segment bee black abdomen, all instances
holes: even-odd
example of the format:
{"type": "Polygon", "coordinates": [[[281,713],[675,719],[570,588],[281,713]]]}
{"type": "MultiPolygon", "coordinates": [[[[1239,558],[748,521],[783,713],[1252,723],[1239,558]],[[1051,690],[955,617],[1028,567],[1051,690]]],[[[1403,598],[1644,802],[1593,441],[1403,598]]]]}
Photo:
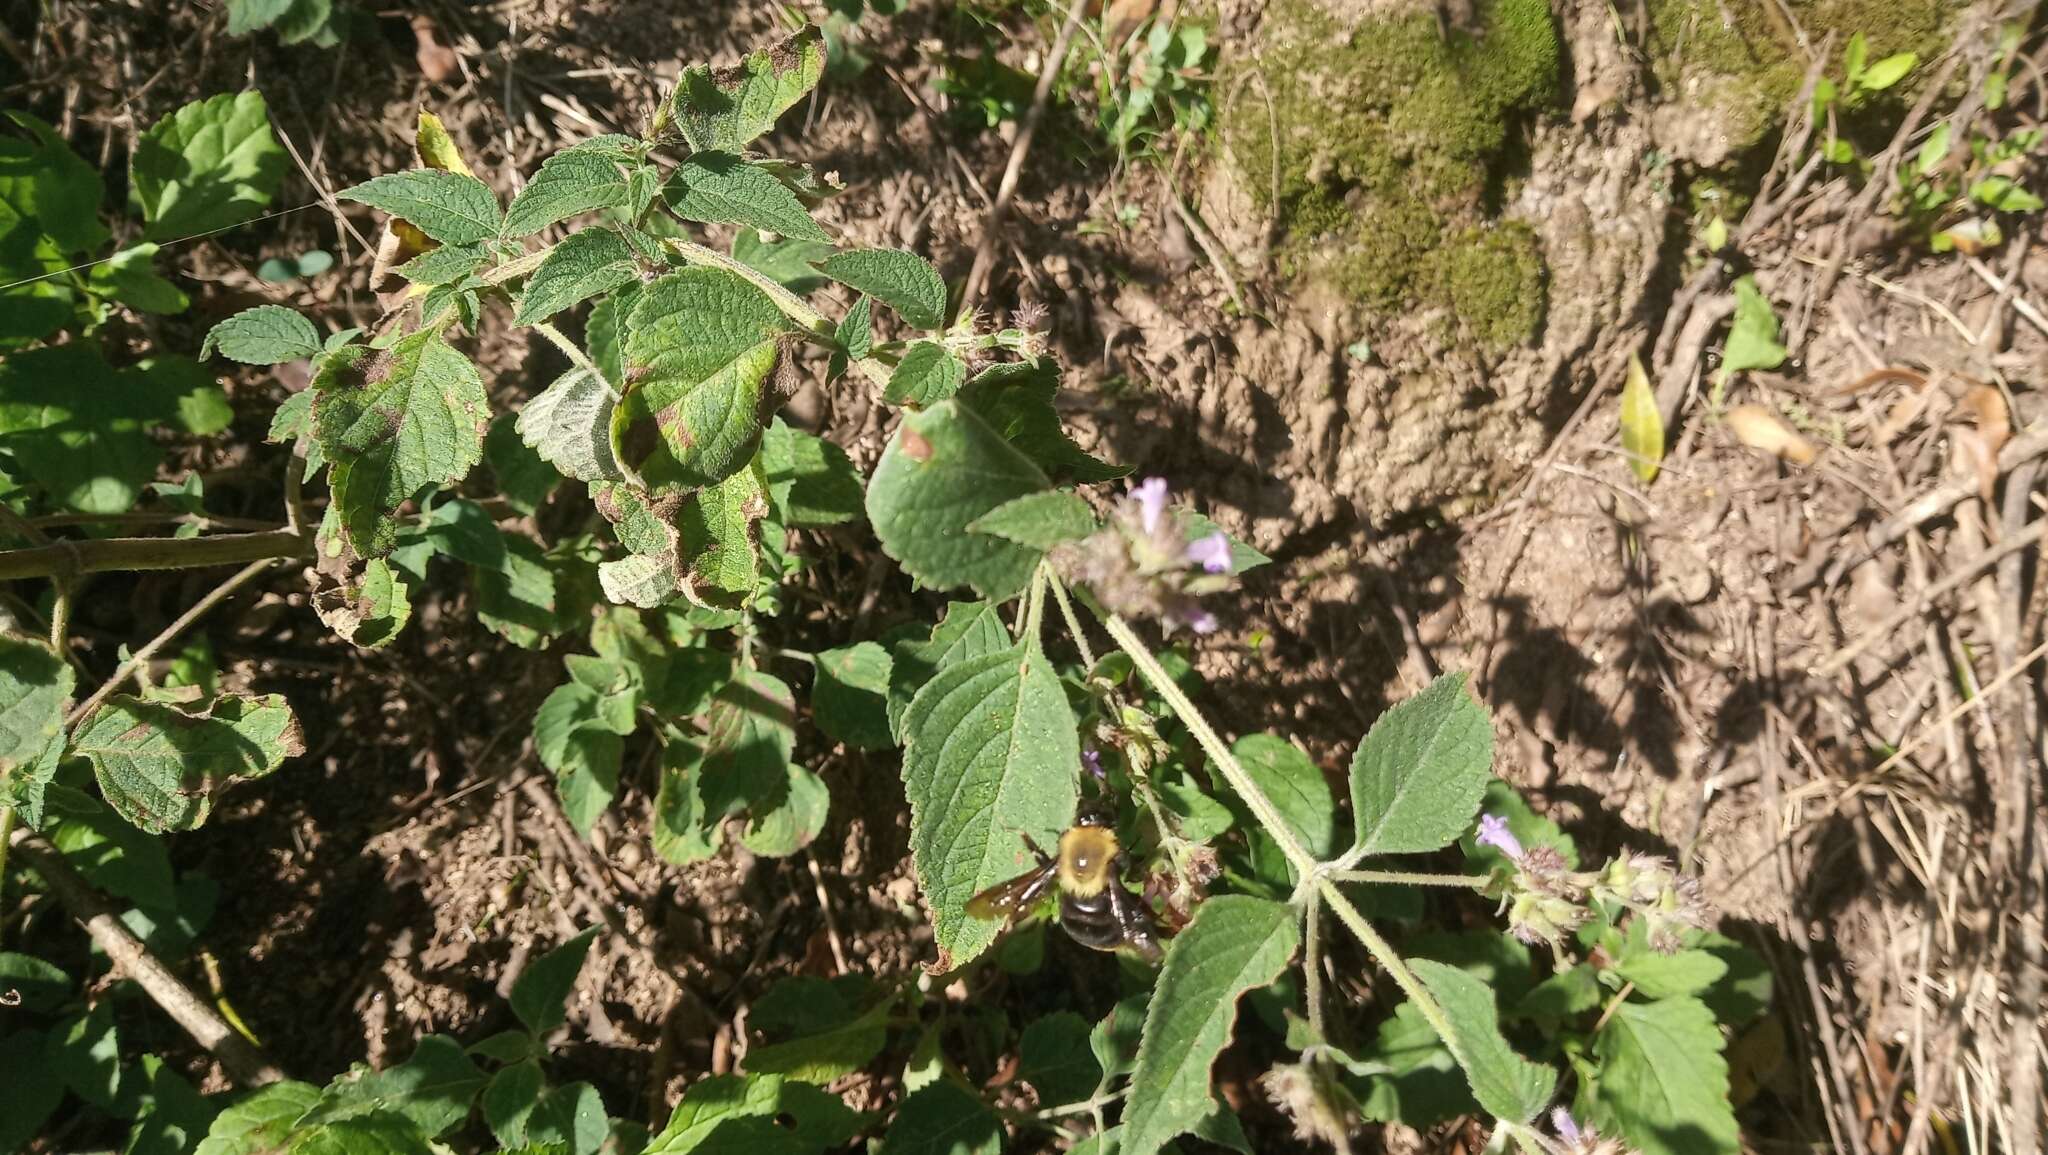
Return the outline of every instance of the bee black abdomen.
{"type": "Polygon", "coordinates": [[[1125,943],[1126,935],[1108,891],[1085,899],[1063,893],[1060,904],[1060,923],[1070,937],[1083,945],[1097,950],[1112,951],[1125,943]]]}

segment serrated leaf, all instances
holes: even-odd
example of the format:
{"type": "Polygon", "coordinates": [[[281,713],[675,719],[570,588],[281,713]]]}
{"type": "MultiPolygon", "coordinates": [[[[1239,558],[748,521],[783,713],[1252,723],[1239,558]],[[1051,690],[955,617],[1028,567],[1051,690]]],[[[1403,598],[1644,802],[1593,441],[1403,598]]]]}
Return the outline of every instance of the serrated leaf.
{"type": "Polygon", "coordinates": [[[390,1115],[407,1120],[428,1138],[438,1136],[464,1121],[487,1080],[458,1044],[442,1035],[423,1036],[405,1063],[374,1073],[361,1068],[334,1081],[325,1089],[318,1104],[300,1120],[300,1128],[329,1125],[360,1118],[390,1115]]]}
{"type": "Polygon", "coordinates": [[[637,472],[651,488],[705,486],[736,473],[752,458],[767,419],[783,395],[787,342],[793,339],[787,320],[766,294],[736,274],[720,269],[692,268],[663,277],[641,289],[629,320],[626,353],[631,384],[614,418],[614,443],[623,463],[637,472]]]}
{"type": "Polygon", "coordinates": [[[1620,404],[1621,443],[1631,469],[1643,484],[1649,485],[1658,474],[1665,451],[1665,434],[1662,416],[1646,372],[1638,356],[1631,354],[1620,404]]]}
{"type": "Polygon", "coordinates": [[[880,750],[893,746],[887,711],[887,701],[892,663],[890,653],[875,641],[862,641],[851,646],[819,652],[816,656],[816,676],[811,697],[815,721],[823,733],[856,749],[880,750]]]}
{"type": "Polygon", "coordinates": [[[1041,1108],[1083,1101],[1093,1095],[1102,1077],[1102,1069],[1090,1046],[1091,1023],[1072,1011],[1059,1011],[1033,1020],[1019,1036],[1017,1077],[1033,1086],[1038,1095],[1041,1108]]]}
{"type": "Polygon", "coordinates": [[[335,194],[340,198],[366,204],[409,224],[427,237],[444,244],[469,245],[498,237],[501,223],[497,201],[490,188],[472,176],[428,167],[383,175],[335,194]]]}
{"type": "Polygon", "coordinates": [[[40,818],[43,791],[53,773],[64,744],[64,715],[75,684],[75,671],[43,642],[0,633],[0,806],[14,806],[28,811],[31,818],[40,818]]]}
{"type": "Polygon", "coordinates": [[[723,152],[698,152],[685,159],[673,171],[662,193],[668,205],[682,219],[699,223],[743,225],[795,239],[824,242],[830,237],[814,220],[793,191],[765,169],[723,152]]]}
{"type": "Polygon", "coordinates": [[[872,298],[862,294],[835,327],[835,337],[849,358],[859,360],[868,357],[872,350],[872,298]]]}
{"type": "Polygon", "coordinates": [[[993,429],[1056,482],[1100,482],[1126,476],[1131,468],[1107,465],[1082,451],[1065,432],[1053,404],[1059,382],[1058,366],[1048,358],[1041,358],[1037,364],[1003,363],[984,370],[963,386],[956,398],[963,408],[971,409],[993,429]]]}
{"type": "Polygon", "coordinates": [[[790,527],[810,527],[842,524],[860,519],[864,514],[864,481],[845,450],[839,444],[790,427],[779,418],[771,422],[763,440],[762,460],[769,488],[782,504],[781,519],[790,527]]]}
{"type": "Polygon", "coordinates": [[[707,809],[706,819],[714,823],[743,810],[768,811],[786,797],[789,766],[794,749],[794,696],[785,682],[759,671],[742,671],[715,694],[705,714],[706,729],[698,771],[699,793],[707,809]]]}
{"type": "Polygon", "coordinates": [[[794,293],[806,296],[831,282],[819,274],[813,265],[831,254],[835,246],[819,241],[789,238],[767,239],[752,228],[735,229],[730,254],[738,261],[766,275],[794,293]]]}
{"type": "Polygon", "coordinates": [[[530,401],[519,414],[515,428],[526,444],[563,475],[587,482],[625,480],[613,454],[610,429],[615,400],[611,388],[588,370],[573,367],[530,401]]]}
{"type": "Polygon", "coordinates": [[[734,609],[750,601],[760,576],[760,559],[756,525],[770,510],[764,475],[758,461],[711,486],[697,491],[683,508],[677,523],[689,569],[681,584],[684,593],[695,604],[734,609]]]}
{"type": "Polygon", "coordinates": [[[655,608],[674,598],[680,591],[681,579],[672,557],[652,554],[633,554],[625,558],[599,563],[598,572],[601,590],[611,603],[642,608],[655,608]]]}
{"type": "Polygon", "coordinates": [[[1088,503],[1069,489],[1034,493],[1009,501],[974,520],[966,527],[970,532],[995,536],[1035,550],[1049,551],[1059,544],[1087,537],[1100,526],[1088,503]]]}
{"type": "Polygon", "coordinates": [[[164,453],[147,432],[159,417],[168,416],[163,398],[140,371],[118,371],[104,361],[97,342],[74,342],[11,353],[0,359],[0,447],[12,453],[14,478],[31,480],[62,507],[88,513],[123,513],[133,505],[143,485],[154,477],[164,453]]]}
{"type": "Polygon", "coordinates": [[[983,889],[1017,875],[1028,860],[1021,834],[1048,846],[1069,823],[1078,800],[1079,748],[1074,717],[1056,674],[1042,653],[1024,645],[943,668],[918,693],[904,716],[903,782],[912,810],[911,845],[915,867],[931,914],[942,971],[970,962],[993,942],[1003,927],[996,921],[971,918],[965,911],[967,900],[983,889]]]}
{"type": "Polygon", "coordinates": [[[230,359],[249,364],[268,365],[309,358],[321,350],[321,340],[312,323],[294,310],[279,305],[261,305],[236,313],[213,326],[202,345],[201,358],[208,356],[216,349],[230,359]]]}
{"type": "Polygon", "coordinates": [[[1373,1043],[1359,1054],[1357,1068],[1367,1085],[1360,1097],[1361,1114],[1370,1119],[1424,1129],[1461,1114],[1475,1113],[1479,1108],[1471,1096],[1469,1085],[1448,1048],[1412,1002],[1403,1002],[1380,1024],[1373,1043]]]}
{"type": "Polygon", "coordinates": [[[486,1123],[501,1146],[508,1148],[524,1146],[527,1140],[527,1122],[534,1111],[544,1086],[544,1077],[538,1062],[530,1057],[507,1065],[493,1075],[482,1093],[480,1102],[486,1123]]]}
{"type": "Polygon", "coordinates": [[[836,253],[817,265],[826,276],[895,309],[905,322],[916,328],[929,331],[941,330],[946,324],[947,291],[942,277],[930,263],[912,252],[895,249],[864,249],[836,253]]]}
{"type": "Polygon", "coordinates": [[[395,537],[394,512],[423,488],[459,482],[479,460],[489,420],[488,398],[476,368],[431,328],[402,337],[386,351],[334,357],[323,365],[313,384],[315,434],[331,464],[331,490],[341,523],[357,553],[367,558],[388,551],[395,537]]]}
{"type": "Polygon", "coordinates": [[[88,282],[94,289],[140,313],[167,315],[182,313],[189,305],[189,299],[182,291],[155,271],[153,263],[160,246],[146,242],[119,251],[89,271],[88,282]]]}
{"type": "Polygon", "coordinates": [[[956,663],[1011,648],[1014,642],[995,605],[988,602],[955,602],[948,605],[940,623],[935,626],[928,637],[893,645],[888,708],[892,734],[899,744],[902,739],[902,718],[919,690],[941,670],[956,663]]]}
{"type": "Polygon", "coordinates": [[[1590,963],[1574,966],[1554,975],[1530,989],[1513,1008],[1510,1018],[1529,1020],[1552,1029],[1565,1020],[1599,1006],[1603,996],[1596,969],[1590,963]]]}
{"type": "Polygon", "coordinates": [[[505,413],[495,418],[485,440],[483,457],[497,484],[499,494],[514,511],[522,515],[531,515],[545,503],[558,486],[565,471],[551,464],[521,437],[517,424],[519,414],[505,413]]]}
{"type": "Polygon", "coordinates": [[[565,1006],[591,946],[600,928],[593,925],[530,963],[514,984],[509,999],[513,1012],[535,1037],[544,1036],[565,1022],[565,1006]]]}
{"type": "MultiPolygon", "coordinates": [[[[1653,1000],[1679,996],[1700,995],[1727,975],[1728,965],[1723,959],[1693,944],[1667,955],[1650,946],[1646,925],[1641,918],[1632,918],[1624,929],[1619,932],[1620,946],[1612,961],[1612,970],[1634,986],[1642,995],[1653,1000]]],[[[1691,932],[1688,937],[1697,938],[1699,933],[1691,932]]]]}
{"type": "Polygon", "coordinates": [[[536,1103],[526,1122],[528,1144],[552,1155],[595,1155],[610,1133],[610,1124],[600,1093],[589,1083],[577,1082],[548,1090],[536,1103]]]}
{"type": "Polygon", "coordinates": [[[1210,1067],[1231,1038],[1240,996],[1273,982],[1289,964],[1300,942],[1300,917],[1287,905],[1241,895],[1223,895],[1199,905],[1193,920],[1170,944],[1146,1018],[1124,1117],[1122,1151],[1129,1155],[1154,1155],[1178,1134],[1192,1130],[1218,1107],[1210,1088],[1210,1067]]]}
{"type": "Polygon", "coordinates": [[[292,1132],[293,1126],[319,1099],[321,1089],[305,1083],[285,1081],[260,1088],[221,1111],[196,1149],[195,1155],[264,1155],[281,1150],[292,1132]]]}
{"type": "Polygon", "coordinates": [[[668,107],[677,128],[695,151],[737,153],[756,138],[773,129],[780,116],[812,90],[824,73],[825,55],[822,33],[816,25],[808,25],[775,45],[751,53],[737,65],[721,67],[694,65],[683,71],[668,107]]]}
{"type": "Polygon", "coordinates": [[[1740,1151],[1738,1131],[1729,1097],[1728,1068],[1722,1054],[1724,1042],[1712,1012],[1694,998],[1673,998],[1650,1003],[1624,1001],[1591,1043],[1599,1074],[1597,1080],[1582,1084],[1575,1107],[1577,1116],[1609,1136],[1623,1138],[1644,1155],[1696,1155],[1740,1151]]]}
{"type": "Polygon", "coordinates": [[[1451,1027],[1451,1037],[1444,1041],[1465,1072],[1473,1094],[1482,1107],[1499,1118],[1526,1124],[1547,1106],[1557,1086],[1554,1070],[1528,1061],[1512,1050],[1500,1034],[1493,992],[1477,978],[1454,966],[1419,958],[1409,964],[1437,1001],[1451,1027]]]}
{"type": "Polygon", "coordinates": [[[862,1068],[886,1047],[890,1004],[885,1001],[859,1014],[850,1014],[836,1021],[818,1023],[794,1038],[751,1047],[745,1060],[750,1072],[777,1074],[802,1082],[824,1084],[862,1068]]]}
{"type": "Polygon", "coordinates": [[[622,737],[616,725],[617,711],[602,694],[573,681],[557,687],[542,704],[534,719],[535,751],[544,765],[553,772],[566,816],[579,833],[585,833],[616,794],[623,748],[622,737]]]}
{"type": "Polygon", "coordinates": [[[1335,852],[1337,839],[1334,799],[1323,773],[1307,755],[1281,738],[1268,734],[1248,734],[1238,740],[1231,749],[1241,765],[1264,792],[1311,855],[1321,859],[1335,852]]]}
{"type": "MultiPolygon", "coordinates": [[[[765,811],[755,808],[741,834],[741,842],[752,853],[766,857],[787,857],[809,845],[821,833],[829,811],[830,793],[822,778],[807,768],[792,763],[786,767],[786,781],[780,801],[765,811]]],[[[846,1070],[857,1069],[871,1054],[846,1070]]],[[[767,1069],[755,1063],[755,1069],[767,1069]]]]}
{"type": "Polygon", "coordinates": [[[625,204],[628,194],[628,182],[617,160],[598,150],[573,146],[548,158],[507,209],[503,230],[506,238],[524,238],[556,223],[587,212],[625,204]]]}
{"type": "Polygon", "coordinates": [[[529,279],[521,297],[514,323],[524,325],[544,320],[587,299],[611,291],[637,279],[637,264],[625,239],[615,230],[595,226],[581,229],[551,249],[529,279]]]}
{"type": "Polygon", "coordinates": [[[1003,1150],[1004,1130],[1001,1120],[981,1098],[953,1081],[941,1079],[906,1097],[884,1137],[875,1149],[877,1155],[996,1155],[1003,1150]]]}
{"type": "Polygon", "coordinates": [[[1386,711],[1362,740],[1349,772],[1358,852],[1367,855],[1429,852],[1450,844],[1471,827],[1491,774],[1494,731],[1484,709],[1469,698],[1463,673],[1440,677],[1422,692],[1386,711]]]}
{"type": "Polygon", "coordinates": [[[227,30],[229,35],[239,37],[270,26],[290,9],[295,0],[228,0],[227,9],[229,18],[227,30]]]}
{"type": "Polygon", "coordinates": [[[539,544],[523,535],[502,535],[503,548],[496,563],[471,570],[477,621],[520,648],[537,649],[548,645],[564,626],[557,614],[557,588],[555,574],[539,544]]]}
{"type": "Polygon", "coordinates": [[[70,745],[73,752],[90,760],[107,803],[138,828],[155,833],[195,829],[207,819],[217,793],[234,783],[264,777],[280,767],[284,759],[304,752],[304,742],[296,719],[281,695],[224,695],[189,711],[170,704],[117,694],[82,722],[70,745]]]}
{"type": "Polygon", "coordinates": [[[911,344],[893,371],[883,398],[893,404],[927,406],[946,399],[956,393],[966,377],[966,365],[942,345],[931,341],[918,341],[911,344]]]}
{"type": "Polygon", "coordinates": [[[281,184],[287,157],[272,132],[263,95],[250,90],[189,103],[155,124],[136,141],[129,169],[131,201],[144,217],[146,240],[162,241],[225,228],[254,218],[271,202],[281,184]]]}
{"type": "Polygon", "coordinates": [[[812,1155],[847,1144],[859,1128],[861,1117],[846,1107],[838,1098],[808,1084],[787,1080],[775,1074],[713,1075],[691,1085],[661,1132],[650,1141],[643,1155],[691,1155],[695,1153],[725,1152],[737,1155],[812,1155]],[[792,1126],[780,1126],[779,1119],[787,1119],[792,1126]]]}
{"type": "Polygon", "coordinates": [[[1779,341],[1779,325],[1768,300],[1761,292],[1752,276],[1744,276],[1735,281],[1736,305],[1733,322],[1724,348],[1721,375],[1723,381],[1736,372],[1752,369],[1774,369],[1783,364],[1788,354],[1786,349],[1779,341]]]}
{"type": "Polygon", "coordinates": [[[593,305],[585,324],[586,343],[591,360],[608,381],[623,382],[625,378],[624,345],[625,336],[623,327],[633,302],[637,300],[640,284],[634,281],[593,305]]]}
{"type": "Polygon", "coordinates": [[[284,1155],[438,1155],[438,1150],[415,1122],[399,1113],[387,1111],[372,1111],[360,1115],[305,1127],[294,1131],[284,1155]]]}
{"type": "Polygon", "coordinates": [[[342,639],[369,651],[384,647],[401,633],[411,614],[410,587],[400,572],[383,558],[373,558],[364,563],[359,573],[322,581],[313,592],[313,605],[320,619],[342,639]]]}
{"type": "Polygon", "coordinates": [[[485,247],[480,244],[467,245],[443,245],[430,250],[396,267],[395,272],[415,284],[433,286],[451,284],[462,280],[477,271],[488,257],[485,247]]]}
{"type": "Polygon", "coordinates": [[[1051,488],[1045,474],[969,408],[947,400],[921,412],[907,413],[871,476],[867,498],[868,516],[885,551],[924,585],[945,590],[967,584],[990,600],[1005,601],[1023,589],[1042,553],[990,535],[968,533],[968,526],[1011,500],[1051,488]]]}

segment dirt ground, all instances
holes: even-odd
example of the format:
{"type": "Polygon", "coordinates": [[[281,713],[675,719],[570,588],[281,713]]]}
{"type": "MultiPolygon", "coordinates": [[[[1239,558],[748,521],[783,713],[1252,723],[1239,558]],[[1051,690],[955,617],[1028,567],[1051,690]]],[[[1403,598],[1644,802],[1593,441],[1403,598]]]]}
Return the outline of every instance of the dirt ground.
{"type": "MultiPolygon", "coordinates": [[[[1060,400],[1084,445],[1170,481],[1273,556],[1197,656],[1225,731],[1296,734],[1336,778],[1374,717],[1441,670],[1468,670],[1497,720],[1501,772],[1591,848],[1673,854],[1700,870],[1729,933],[1765,953],[1779,981],[1773,1030],[1736,1043],[1751,1145],[1923,1151],[1967,1110],[1991,1149],[2019,1150],[2040,1117],[2038,1066],[2005,1058],[2039,1044],[2041,849],[2037,590],[2031,551],[1998,547],[2036,526],[2031,428],[2047,358],[2048,271],[2032,217],[1982,260],[1934,255],[1884,230],[1861,184],[1766,143],[1730,250],[1708,260],[1673,174],[1706,116],[1615,33],[1638,6],[1563,3],[1564,99],[1527,128],[1525,167],[1498,211],[1535,229],[1547,268],[1547,309],[1536,338],[1491,358],[1446,345],[1428,319],[1380,314],[1280,265],[1269,220],[1227,148],[1120,171],[1086,148],[1074,110],[1050,115],[998,243],[986,308],[1046,304],[1070,381],[1060,400]],[[1819,457],[1799,465],[1747,447],[1708,406],[1735,271],[1752,272],[1786,324],[1787,365],[1743,378],[1726,400],[1797,415],[1819,457]],[[1674,426],[1662,476],[1646,487],[1618,448],[1617,400],[1630,354],[1640,355],[1674,426]]],[[[583,1028],[562,1072],[659,1118],[687,1080],[733,1066],[750,997],[791,972],[909,972],[931,953],[910,877],[895,759],[815,744],[798,754],[832,785],[831,826],[805,855],[670,868],[646,844],[647,774],[621,797],[585,849],[566,829],[531,751],[530,719],[560,675],[559,654],[515,650],[477,624],[457,585],[432,591],[390,651],[360,654],[324,633],[294,575],[216,612],[211,633],[235,680],[287,694],[305,722],[308,754],[175,843],[178,863],[224,882],[212,930],[225,990],[283,1067],[306,1079],[399,1056],[430,1030],[476,1037],[505,1018],[501,992],[527,956],[597,918],[614,925],[573,1006],[583,1028]]],[[[140,128],[189,98],[254,84],[296,157],[276,216],[180,253],[196,304],[156,335],[181,349],[240,306],[276,299],[348,325],[374,322],[364,212],[333,213],[322,194],[407,164],[416,110],[437,111],[483,177],[503,191],[563,142],[637,126],[684,62],[729,59],[780,30],[782,3],[512,0],[480,6],[415,1],[373,16],[376,37],[329,52],[226,37],[214,6],[50,1],[10,102],[58,122],[82,154],[121,157],[140,128]],[[252,276],[261,259],[314,248],[339,252],[337,271],[283,291],[252,276]]],[[[820,214],[847,239],[926,252],[953,280],[969,271],[1009,139],[955,118],[936,83],[945,53],[985,51],[1035,70],[1058,23],[1008,16],[995,36],[946,4],[920,3],[859,33],[872,67],[826,88],[775,140],[847,186],[820,214]]],[[[932,614],[861,530],[817,534],[800,626],[818,648],[855,636],[830,591],[867,588],[876,598],[865,629],[932,614]]],[[[253,372],[234,379],[238,452],[191,462],[253,517],[275,498],[260,435],[273,403],[301,383],[253,372]]],[[[209,586],[204,575],[124,581],[81,611],[79,631],[109,641],[152,631],[209,586]]],[[[887,416],[856,393],[806,389],[793,412],[873,463],[887,416]]],[[[473,349],[500,406],[530,395],[562,367],[554,350],[487,334],[473,349]]],[[[1964,91],[1987,70],[1995,5],[1954,10],[1940,68],[1964,91]]],[[[1267,4],[1238,0],[1215,13],[1225,59],[1256,57],[1267,4]]],[[[1903,113],[1902,143],[1956,110],[1952,100],[1903,113]]],[[[2038,70],[2014,115],[2032,119],[2048,93],[2038,70]]],[[[1428,1149],[1458,1150],[1469,1135],[1426,1136],[1428,1149]]]]}

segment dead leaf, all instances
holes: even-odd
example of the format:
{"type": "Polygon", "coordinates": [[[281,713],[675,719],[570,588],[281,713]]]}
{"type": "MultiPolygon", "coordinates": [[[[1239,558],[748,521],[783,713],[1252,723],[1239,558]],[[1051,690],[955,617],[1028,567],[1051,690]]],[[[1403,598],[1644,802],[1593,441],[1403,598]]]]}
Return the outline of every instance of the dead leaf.
{"type": "Polygon", "coordinates": [[[1639,357],[1631,353],[1620,403],[1620,426],[1622,447],[1637,478],[1646,486],[1656,478],[1665,452],[1666,433],[1655,395],[1639,357]]]}
{"type": "Polygon", "coordinates": [[[416,61],[422,74],[430,83],[444,82],[458,70],[458,63],[455,51],[439,41],[438,28],[431,16],[419,13],[410,22],[416,38],[416,61]]]}
{"type": "Polygon", "coordinates": [[[1961,401],[1961,408],[1975,418],[1975,427],[1957,429],[1954,435],[1960,457],[1976,475],[1981,496],[1987,502],[1992,500],[2000,470],[1998,463],[1999,453],[2011,437],[2010,413],[2003,394],[1992,385],[1978,384],[1968,388],[1961,401]]]}
{"type": "Polygon", "coordinates": [[[1773,412],[1761,405],[1745,404],[1736,406],[1726,412],[1724,419],[1731,432],[1744,445],[1797,465],[1810,465],[1819,457],[1819,450],[1812,442],[1794,430],[1773,412]]]}

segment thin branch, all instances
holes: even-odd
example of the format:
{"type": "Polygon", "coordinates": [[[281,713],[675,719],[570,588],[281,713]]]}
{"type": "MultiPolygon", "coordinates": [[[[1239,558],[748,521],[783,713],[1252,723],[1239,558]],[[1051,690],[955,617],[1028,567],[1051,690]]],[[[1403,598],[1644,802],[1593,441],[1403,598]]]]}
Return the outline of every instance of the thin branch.
{"type": "Polygon", "coordinates": [[[310,541],[295,531],[279,529],[261,532],[196,538],[115,538],[79,541],[56,541],[43,546],[0,552],[0,581],[42,577],[65,581],[82,574],[113,571],[193,569],[302,556],[308,549],[310,541]]]}
{"type": "Polygon", "coordinates": [[[1483,890],[1490,880],[1484,875],[1476,875],[1368,870],[1343,870],[1328,872],[1327,877],[1342,882],[1377,884],[1456,887],[1483,890]]]}
{"type": "Polygon", "coordinates": [[[127,682],[141,666],[216,606],[255,577],[269,569],[277,559],[267,558],[251,563],[208,593],[129,657],[104,684],[67,716],[66,726],[75,726],[127,682]]]}
{"type": "Polygon", "coordinates": [[[121,972],[134,979],[165,1012],[218,1060],[231,1079],[243,1087],[258,1087],[281,1081],[286,1077],[256,1046],[236,1032],[221,1015],[154,956],[120,919],[118,910],[75,871],[56,847],[31,830],[15,830],[8,840],[19,859],[41,877],[51,892],[121,972]]]}
{"type": "Polygon", "coordinates": [[[1895,630],[1922,614],[1940,598],[1975,579],[1978,574],[2016,552],[2033,547],[2048,533],[2048,519],[2031,523],[2019,533],[2011,535],[1994,547],[1983,551],[1952,568],[1950,573],[1940,581],[1921,589],[1912,600],[1863,633],[1861,637],[1837,651],[1813,669],[1816,676],[1827,677],[1840,671],[1856,658],[1891,634],[1895,630]]]}
{"type": "Polygon", "coordinates": [[[1024,163],[1050,100],[1051,92],[1062,69],[1074,36],[1082,24],[1085,5],[1076,1],[1069,8],[1068,15],[1042,64],[1032,102],[1020,126],[998,187],[994,203],[989,211],[970,271],[963,287],[962,307],[971,308],[979,301],[989,275],[1005,216],[1016,191],[1024,163]]]}

